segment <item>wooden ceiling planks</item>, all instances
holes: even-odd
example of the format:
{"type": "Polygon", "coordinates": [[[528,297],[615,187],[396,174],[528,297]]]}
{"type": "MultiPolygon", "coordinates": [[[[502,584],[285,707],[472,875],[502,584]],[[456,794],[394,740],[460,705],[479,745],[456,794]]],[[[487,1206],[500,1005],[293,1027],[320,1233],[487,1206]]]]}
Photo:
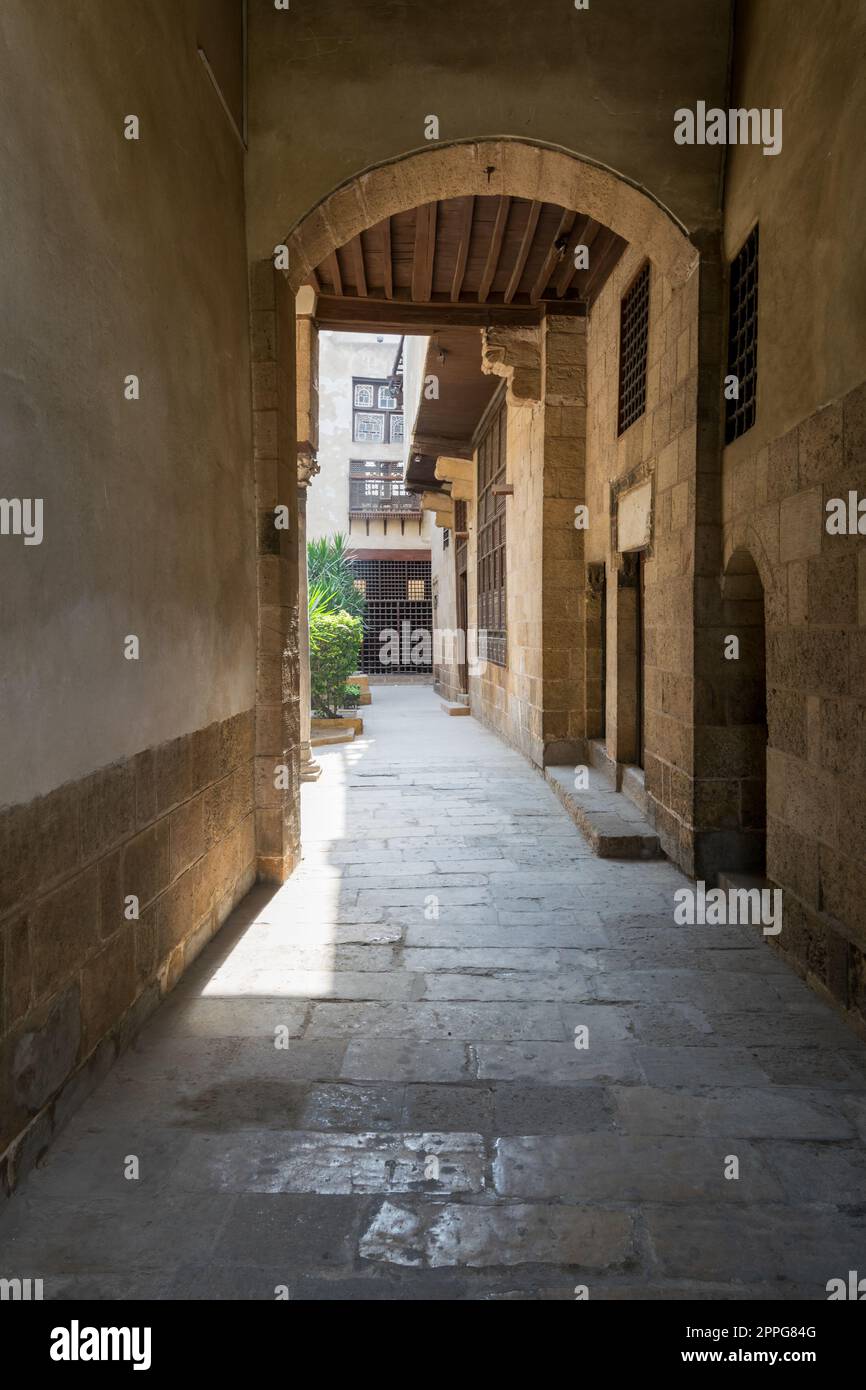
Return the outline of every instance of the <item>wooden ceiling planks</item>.
{"type": "Polygon", "coordinates": [[[509,279],[504,292],[504,303],[511,303],[519,287],[523,277],[528,257],[535,237],[542,206],[541,201],[533,200],[529,205],[527,218],[522,238],[513,262],[509,279]]]}
{"type": "Polygon", "coordinates": [[[588,216],[540,201],[494,195],[447,198],[396,214],[371,227],[324,260],[312,274],[320,293],[330,301],[341,298],[409,305],[485,306],[502,309],[551,305],[574,312],[593,302],[622,252],[625,242],[588,216]],[[588,269],[575,264],[575,250],[583,244],[588,248],[588,269]]]}
{"type": "Polygon", "coordinates": [[[420,206],[415,210],[415,233],[411,288],[413,303],[427,303],[431,302],[434,261],[436,246],[436,233],[438,204],[434,202],[420,206]]]}

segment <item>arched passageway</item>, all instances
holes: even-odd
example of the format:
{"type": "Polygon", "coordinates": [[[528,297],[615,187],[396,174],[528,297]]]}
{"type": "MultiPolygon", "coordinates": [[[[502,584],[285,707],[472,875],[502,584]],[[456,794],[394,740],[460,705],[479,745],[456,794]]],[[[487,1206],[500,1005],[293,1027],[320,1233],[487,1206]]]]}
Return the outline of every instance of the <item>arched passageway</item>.
{"type": "Polygon", "coordinates": [[[863,1252],[863,1046],[805,985],[866,1032],[863,487],[866,428],[859,237],[866,212],[857,63],[866,22],[855,5],[754,3],[622,0],[616,5],[467,0],[384,7],[330,0],[276,7],[268,0],[162,0],[81,7],[3,0],[3,43],[4,333],[0,402],[13,496],[0,498],[4,715],[0,831],[0,1181],[9,1190],[0,1244],[54,1296],[567,1298],[822,1297],[863,1252]],[[304,495],[315,482],[316,331],[339,323],[428,339],[410,370],[443,386],[414,412],[406,478],[435,520],[430,563],[443,625],[486,630],[486,659],[434,661],[438,689],[375,691],[363,740],[323,751],[320,780],[305,786],[304,495]],[[674,918],[727,869],[760,869],[765,838],[767,875],[785,899],[775,955],[751,926],[674,918]],[[780,119],[772,142],[678,143],[680,105],[780,119]],[[448,137],[421,147],[431,90],[448,137]],[[803,228],[819,247],[803,275],[803,228]]]}
{"type": "MultiPolygon", "coordinates": [[[[696,477],[698,453],[713,448],[700,426],[697,327],[699,257],[695,246],[661,203],[613,171],[569,152],[520,138],[444,143],[364,171],[332,192],[284,238],[289,269],[283,274],[266,261],[254,267],[254,370],[265,379],[298,375],[296,402],[289,396],[282,437],[270,401],[254,415],[260,496],[270,505],[269,478],[283,454],[291,471],[292,405],[297,404],[297,448],[313,448],[314,411],[309,408],[317,326],[453,336],[437,360],[458,360],[461,335],[482,339],[482,373],[507,385],[508,402],[544,412],[546,440],[535,446],[548,456],[546,494],[537,525],[550,536],[544,586],[515,573],[513,621],[525,647],[514,655],[515,680],[495,679],[472,706],[541,766],[582,758],[588,723],[585,659],[590,640],[585,613],[568,597],[586,592],[588,561],[605,560],[614,592],[620,564],[607,533],[620,505],[618,495],[650,477],[664,446],[682,456],[674,482],[696,477]],[[604,333],[612,331],[615,292],[643,265],[652,266],[654,391],[650,401],[657,423],[646,446],[635,432],[617,448],[617,494],[594,496],[588,540],[570,524],[588,499],[589,478],[603,472],[601,436],[587,428],[588,413],[606,411],[612,353],[587,353],[587,314],[604,304],[604,333]],[[302,315],[295,364],[292,294],[302,315]],[[692,342],[684,356],[673,325],[692,342]]],[[[647,796],[662,807],[662,841],[684,863],[690,855],[693,817],[666,766],[685,772],[682,755],[664,746],[657,707],[642,713],[639,759],[625,731],[634,723],[635,690],[645,690],[643,643],[638,671],[607,688],[618,693],[608,724],[610,755],[619,766],[647,759],[647,796]]],[[[298,859],[297,779],[291,778],[281,806],[273,797],[271,770],[285,755],[285,731],[305,749],[304,713],[273,687],[259,694],[259,870],[280,881],[298,859]]],[[[448,411],[430,408],[417,436],[418,460],[409,484],[426,487],[432,505],[454,492],[453,482],[440,483],[443,454],[471,458],[475,416],[455,425],[456,395],[445,366],[448,411]]],[[[669,585],[672,565],[682,574],[682,596],[676,612],[659,612],[660,566],[639,566],[649,612],[666,628],[691,622],[693,606],[688,579],[692,551],[676,540],[664,562],[669,585]]],[[[260,592],[270,590],[275,564],[291,589],[297,562],[297,532],[269,538],[266,508],[260,510],[260,592]]],[[[275,609],[261,602],[260,659],[273,642],[275,609]]],[[[694,528],[705,509],[702,493],[676,524],[694,528]]],[[[287,651],[292,649],[288,610],[278,609],[287,651]]],[[[623,591],[620,625],[635,646],[623,591]]],[[[612,599],[608,609],[616,647],[617,604],[612,599]]],[[[692,714],[681,700],[677,717],[687,724],[692,714]]]]}

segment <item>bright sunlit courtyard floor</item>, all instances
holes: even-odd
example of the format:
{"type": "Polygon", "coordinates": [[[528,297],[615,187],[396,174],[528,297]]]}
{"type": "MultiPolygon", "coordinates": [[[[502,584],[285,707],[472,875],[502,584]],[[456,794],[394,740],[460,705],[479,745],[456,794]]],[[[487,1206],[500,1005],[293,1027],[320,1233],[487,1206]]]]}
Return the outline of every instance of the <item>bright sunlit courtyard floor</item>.
{"type": "Polygon", "coordinates": [[[668,861],[620,862],[596,859],[541,776],[473,718],[447,718],[430,686],[374,686],[362,739],[317,751],[323,776],[303,789],[303,862],[287,886],[255,888],[0,1214],[4,1274],[44,1279],[46,1298],[574,1299],[577,1288],[592,1298],[826,1298],[826,1281],[866,1267],[866,1046],[774,956],[755,928],[674,926],[673,894],[688,881],[668,861]]]}

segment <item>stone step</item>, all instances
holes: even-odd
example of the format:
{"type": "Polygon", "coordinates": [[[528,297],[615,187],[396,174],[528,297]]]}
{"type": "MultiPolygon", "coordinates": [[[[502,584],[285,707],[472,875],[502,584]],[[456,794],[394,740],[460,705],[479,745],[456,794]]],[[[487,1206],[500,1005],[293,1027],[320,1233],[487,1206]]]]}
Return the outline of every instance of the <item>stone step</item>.
{"type": "Polygon", "coordinates": [[[444,701],[440,701],[442,710],[448,715],[453,717],[466,716],[470,716],[470,710],[467,704],[442,700],[444,701]]]}
{"type": "Polygon", "coordinates": [[[572,766],[554,767],[545,768],[545,778],[597,855],[602,858],[643,859],[663,857],[658,837],[650,824],[628,798],[614,790],[605,775],[593,768],[588,769],[588,787],[580,789],[575,788],[575,770],[572,766]]]}

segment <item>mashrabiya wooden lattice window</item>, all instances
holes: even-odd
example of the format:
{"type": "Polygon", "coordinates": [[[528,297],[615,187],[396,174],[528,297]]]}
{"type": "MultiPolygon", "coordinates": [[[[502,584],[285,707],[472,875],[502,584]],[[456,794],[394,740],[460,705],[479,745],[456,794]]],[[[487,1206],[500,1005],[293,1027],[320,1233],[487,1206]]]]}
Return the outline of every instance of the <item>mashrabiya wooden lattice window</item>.
{"type": "Polygon", "coordinates": [[[506,497],[493,491],[506,482],[506,408],[504,402],[494,417],[478,448],[478,492],[477,515],[478,634],[479,654],[483,657],[485,653],[484,643],[486,634],[486,659],[496,665],[505,666],[507,662],[506,497]]]}
{"type": "Polygon", "coordinates": [[[730,283],[727,376],[737,378],[737,397],[728,399],[729,391],[725,391],[725,442],[729,443],[741,436],[754,424],[756,412],[757,362],[758,254],[758,228],[756,224],[730,266],[730,283]]]}
{"type": "Polygon", "coordinates": [[[353,438],[355,442],[376,443],[402,443],[404,436],[404,419],[398,391],[389,380],[353,378],[353,438]]]}
{"type": "Polygon", "coordinates": [[[407,493],[403,478],[403,464],[397,461],[362,460],[352,459],[350,463],[349,488],[349,515],[361,516],[420,514],[420,501],[417,496],[407,493]]]}
{"type": "Polygon", "coordinates": [[[618,412],[618,435],[623,433],[645,412],[648,341],[650,267],[646,262],[621,300],[620,319],[619,397],[618,412]]]}

